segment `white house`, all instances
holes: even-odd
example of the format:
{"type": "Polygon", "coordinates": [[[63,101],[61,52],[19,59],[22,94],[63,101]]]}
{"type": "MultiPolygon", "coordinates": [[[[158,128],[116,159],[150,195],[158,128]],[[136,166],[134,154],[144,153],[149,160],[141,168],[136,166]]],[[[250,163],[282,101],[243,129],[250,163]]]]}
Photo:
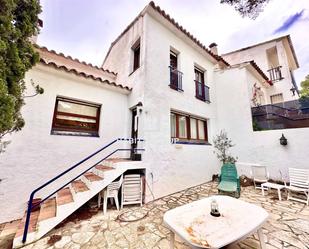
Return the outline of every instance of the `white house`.
{"type": "MultiPolygon", "coordinates": [[[[147,184],[156,198],[208,181],[220,170],[220,163],[213,152],[212,138],[224,128],[235,144],[233,152],[238,158],[238,169],[240,174],[248,174],[251,164],[262,164],[268,166],[272,178],[280,178],[279,170],[285,172],[288,166],[307,168],[306,153],[309,146],[309,128],[277,130],[253,131],[251,107],[278,102],[274,95],[282,94],[280,102],[297,98],[289,91],[293,86],[290,72],[299,67],[289,36],[283,37],[227,54],[222,57],[217,54],[215,44],[207,48],[152,1],[117,38],[111,46],[101,68],[85,63],[46,48],[37,48],[41,55],[41,62],[26,74],[27,89],[31,92],[31,81],[41,85],[45,90],[44,94],[33,98],[27,98],[23,111],[26,124],[22,131],[7,137],[11,142],[6,151],[0,155],[1,160],[0,207],[1,213],[0,222],[22,217],[31,191],[116,138],[143,138],[145,142],[134,142],[129,147],[146,149],[141,156],[141,168],[145,168],[147,184]],[[270,77],[278,77],[277,71],[269,77],[267,69],[282,66],[280,79],[276,82],[270,77]],[[288,138],[288,146],[284,147],[278,142],[282,132],[288,138]],[[274,57],[275,63],[269,64],[274,57]],[[277,50],[277,57],[272,54],[277,50]]],[[[70,173],[52,186],[37,193],[38,198],[45,195],[76,175],[70,173]]],[[[139,158],[139,153],[122,152],[112,156],[139,158]]],[[[146,189],[147,201],[151,198],[148,189],[146,189]]],[[[87,167],[81,165],[80,172],[87,167]]],[[[107,152],[100,157],[106,156],[107,152]]]]}

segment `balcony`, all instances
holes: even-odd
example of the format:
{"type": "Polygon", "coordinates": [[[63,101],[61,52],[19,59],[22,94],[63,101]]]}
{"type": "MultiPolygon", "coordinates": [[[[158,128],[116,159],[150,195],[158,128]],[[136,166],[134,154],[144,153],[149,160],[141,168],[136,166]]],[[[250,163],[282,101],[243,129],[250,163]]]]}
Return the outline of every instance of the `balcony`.
{"type": "Polygon", "coordinates": [[[281,67],[283,66],[279,66],[272,68],[266,71],[270,72],[269,73],[269,77],[272,82],[279,81],[283,79],[281,71],[281,67]]]}
{"type": "Polygon", "coordinates": [[[183,91],[182,86],[182,77],[183,73],[174,68],[170,66],[169,65],[170,73],[170,85],[169,83],[170,88],[171,88],[178,91],[183,91]]]}
{"type": "Polygon", "coordinates": [[[196,98],[203,101],[208,102],[210,102],[210,100],[209,87],[202,82],[196,81],[195,79],[196,93],[196,98]]]}
{"type": "Polygon", "coordinates": [[[251,108],[252,114],[253,123],[253,127],[254,131],[265,130],[283,129],[296,128],[302,128],[309,127],[309,99],[299,99],[299,100],[284,102],[276,104],[272,104],[255,107],[251,108]]]}

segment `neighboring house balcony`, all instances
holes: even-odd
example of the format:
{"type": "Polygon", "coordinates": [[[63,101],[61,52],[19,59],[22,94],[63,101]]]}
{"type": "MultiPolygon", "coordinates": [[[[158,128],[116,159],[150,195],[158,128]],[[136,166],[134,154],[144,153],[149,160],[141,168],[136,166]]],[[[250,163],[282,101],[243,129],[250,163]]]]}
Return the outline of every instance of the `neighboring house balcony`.
{"type": "Polygon", "coordinates": [[[208,102],[210,102],[210,100],[209,87],[202,82],[200,82],[196,80],[195,79],[196,93],[196,98],[203,101],[208,102]]]}
{"type": "Polygon", "coordinates": [[[294,128],[302,128],[309,127],[309,99],[300,99],[298,100],[285,102],[274,104],[264,105],[251,108],[252,112],[253,128],[254,131],[265,130],[283,129],[294,128]]]}
{"type": "Polygon", "coordinates": [[[170,72],[170,85],[169,83],[170,88],[171,88],[178,91],[183,91],[182,84],[182,77],[183,73],[176,69],[171,66],[169,66],[170,72]]]}
{"type": "Polygon", "coordinates": [[[282,66],[277,66],[272,68],[268,70],[266,71],[268,71],[270,80],[273,82],[279,81],[283,79],[281,70],[282,66]]]}

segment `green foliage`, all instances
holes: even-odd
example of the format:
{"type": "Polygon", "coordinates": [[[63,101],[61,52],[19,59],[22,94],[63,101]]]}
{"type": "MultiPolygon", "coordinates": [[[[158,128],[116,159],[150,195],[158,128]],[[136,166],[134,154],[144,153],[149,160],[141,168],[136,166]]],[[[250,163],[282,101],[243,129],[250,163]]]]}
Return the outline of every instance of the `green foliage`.
{"type": "Polygon", "coordinates": [[[263,130],[258,124],[257,120],[255,119],[253,119],[252,123],[253,127],[253,131],[262,131],[263,130]]]}
{"type": "Polygon", "coordinates": [[[305,80],[301,82],[301,87],[300,94],[301,98],[309,98],[309,76],[308,74],[305,78],[305,80]]]}
{"type": "Polygon", "coordinates": [[[223,3],[228,4],[234,7],[237,12],[243,17],[248,17],[252,19],[256,19],[258,16],[263,10],[265,6],[269,1],[270,0],[222,0],[220,1],[221,5],[223,3]]]}
{"type": "Polygon", "coordinates": [[[24,126],[24,121],[21,115],[20,110],[24,103],[23,98],[25,87],[24,77],[26,72],[39,60],[39,55],[35,51],[31,42],[30,41],[30,37],[37,34],[39,30],[38,23],[38,14],[42,11],[38,0],[0,0],[0,86],[0,153],[1,151],[1,146],[6,145],[1,140],[5,134],[18,131],[24,126]]]}
{"type": "Polygon", "coordinates": [[[232,144],[232,140],[228,138],[227,134],[225,131],[221,130],[219,135],[216,135],[213,139],[214,148],[217,150],[213,152],[216,153],[217,157],[223,164],[228,163],[234,163],[236,162],[238,158],[236,156],[236,158],[230,155],[228,151],[229,151],[230,148],[234,146],[234,144],[232,144]]]}

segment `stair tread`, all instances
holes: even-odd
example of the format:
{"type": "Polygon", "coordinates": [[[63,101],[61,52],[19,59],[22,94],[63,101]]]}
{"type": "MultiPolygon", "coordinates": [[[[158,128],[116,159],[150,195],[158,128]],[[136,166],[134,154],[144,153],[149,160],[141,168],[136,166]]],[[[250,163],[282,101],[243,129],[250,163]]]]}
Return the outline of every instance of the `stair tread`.
{"type": "Polygon", "coordinates": [[[83,175],[84,176],[88,179],[88,180],[92,182],[94,181],[98,181],[103,180],[103,178],[91,172],[88,172],[83,175]]]}
{"type": "MultiPolygon", "coordinates": [[[[37,211],[31,212],[29,225],[28,232],[28,233],[35,232],[36,230],[38,219],[40,211],[38,209],[37,211]]],[[[26,218],[27,212],[25,212],[24,216],[21,221],[16,232],[15,237],[15,238],[19,237],[23,235],[24,229],[26,218]]]]}
{"type": "Polygon", "coordinates": [[[103,165],[98,165],[95,167],[97,170],[104,171],[114,170],[116,168],[112,167],[103,165]]]}
{"type": "Polygon", "coordinates": [[[57,192],[57,205],[62,205],[70,203],[74,201],[73,198],[72,194],[69,188],[65,188],[60,190],[57,192]]]}
{"type": "Polygon", "coordinates": [[[42,203],[40,213],[38,218],[38,222],[51,218],[56,216],[56,198],[51,198],[42,203]]]}
{"type": "Polygon", "coordinates": [[[106,161],[115,163],[119,162],[128,161],[133,161],[131,159],[127,158],[109,158],[104,161],[106,161]]]}
{"type": "Polygon", "coordinates": [[[89,190],[89,189],[84,182],[80,180],[77,180],[72,182],[72,186],[75,192],[84,192],[89,190]]]}

